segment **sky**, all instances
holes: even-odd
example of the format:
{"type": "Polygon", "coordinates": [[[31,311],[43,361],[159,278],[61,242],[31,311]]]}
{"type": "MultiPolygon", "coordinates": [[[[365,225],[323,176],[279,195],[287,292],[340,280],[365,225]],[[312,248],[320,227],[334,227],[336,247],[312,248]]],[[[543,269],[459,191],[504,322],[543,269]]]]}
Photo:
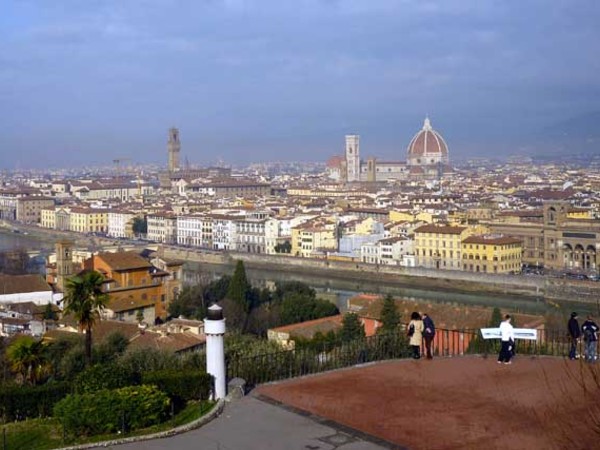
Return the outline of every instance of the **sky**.
{"type": "Polygon", "coordinates": [[[600,110],[600,2],[596,0],[42,0],[0,0],[0,168],[76,166],[86,164],[111,164],[114,158],[130,158],[135,162],[166,163],[167,128],[179,127],[183,157],[196,164],[243,163],[254,161],[323,161],[344,151],[344,134],[361,134],[361,156],[404,161],[408,143],[427,115],[449,144],[451,159],[528,152],[532,135],[557,123],[600,110]]]}

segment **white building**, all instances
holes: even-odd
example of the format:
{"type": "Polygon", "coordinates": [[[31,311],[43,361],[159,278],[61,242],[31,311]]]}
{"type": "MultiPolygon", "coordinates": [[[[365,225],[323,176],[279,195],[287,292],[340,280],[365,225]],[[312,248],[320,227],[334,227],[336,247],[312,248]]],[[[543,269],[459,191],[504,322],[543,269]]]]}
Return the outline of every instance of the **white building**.
{"type": "Polygon", "coordinates": [[[112,210],[108,212],[108,228],[107,232],[108,236],[119,238],[129,238],[133,237],[133,223],[135,216],[137,215],[130,211],[112,210]]]}
{"type": "Polygon", "coordinates": [[[235,222],[236,228],[236,248],[238,251],[252,253],[266,253],[265,240],[265,236],[266,218],[259,218],[254,215],[240,219],[235,222]]]}
{"type": "Polygon", "coordinates": [[[156,213],[147,215],[147,239],[154,242],[158,242],[168,244],[173,244],[177,243],[177,218],[175,215],[168,213],[156,213]]]}
{"type": "Polygon", "coordinates": [[[38,305],[45,305],[49,303],[57,304],[62,298],[63,294],[54,294],[50,286],[41,275],[10,275],[0,274],[0,304],[5,303],[13,303],[32,302],[38,305]]]}
{"type": "Polygon", "coordinates": [[[414,241],[406,237],[392,237],[390,238],[381,239],[376,242],[366,243],[361,246],[361,261],[370,264],[408,266],[415,266],[414,255],[414,241]]]}
{"type": "Polygon", "coordinates": [[[197,247],[201,247],[203,242],[203,221],[204,217],[201,215],[186,215],[177,217],[177,243],[181,245],[197,247]]]}
{"type": "Polygon", "coordinates": [[[213,224],[212,228],[213,242],[213,249],[218,250],[236,250],[237,236],[236,220],[239,220],[239,216],[219,215],[212,215],[213,224]]]}

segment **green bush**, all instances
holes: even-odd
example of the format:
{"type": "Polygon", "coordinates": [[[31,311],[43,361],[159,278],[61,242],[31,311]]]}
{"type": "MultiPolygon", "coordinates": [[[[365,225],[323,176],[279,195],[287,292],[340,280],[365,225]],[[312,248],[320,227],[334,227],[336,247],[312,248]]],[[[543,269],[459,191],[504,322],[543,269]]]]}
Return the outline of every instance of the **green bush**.
{"type": "Polygon", "coordinates": [[[93,393],[69,395],[54,406],[54,415],[62,424],[66,432],[72,435],[89,435],[113,433],[123,429],[127,431],[147,427],[164,421],[168,417],[169,397],[155,386],[144,385],[140,386],[132,386],[114,390],[103,390],[93,393]]]}
{"type": "Polygon", "coordinates": [[[140,384],[140,375],[129,368],[114,364],[109,364],[103,365],[97,364],[85,370],[76,377],[74,385],[76,393],[93,393],[105,389],[115,389],[140,384]]]}
{"type": "Polygon", "coordinates": [[[0,386],[0,416],[4,422],[51,416],[53,407],[56,403],[70,393],[71,389],[68,383],[48,383],[40,386],[32,386],[6,385],[0,386]]]}
{"type": "Polygon", "coordinates": [[[174,403],[177,410],[181,409],[187,401],[194,400],[208,400],[211,389],[213,377],[206,373],[194,370],[177,371],[175,370],[164,370],[162,371],[148,372],[143,374],[142,379],[143,384],[154,385],[167,394],[174,403]]]}

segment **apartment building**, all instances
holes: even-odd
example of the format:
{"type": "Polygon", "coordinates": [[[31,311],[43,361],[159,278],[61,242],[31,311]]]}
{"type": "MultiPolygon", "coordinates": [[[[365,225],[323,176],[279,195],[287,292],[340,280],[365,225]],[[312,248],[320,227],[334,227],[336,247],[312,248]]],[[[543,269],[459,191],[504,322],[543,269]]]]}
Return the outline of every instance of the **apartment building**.
{"type": "Polygon", "coordinates": [[[41,222],[41,211],[46,208],[52,207],[55,203],[54,199],[48,197],[34,196],[18,197],[16,204],[16,220],[24,223],[37,224],[41,222]]]}
{"type": "Polygon", "coordinates": [[[389,265],[410,266],[414,266],[414,244],[413,240],[406,237],[397,236],[378,240],[377,242],[368,243],[361,245],[361,261],[366,263],[382,265],[389,265]]]}
{"type": "Polygon", "coordinates": [[[337,235],[337,224],[335,219],[317,218],[296,226],[292,228],[292,256],[309,257],[313,256],[313,252],[320,251],[337,251],[338,246],[337,235]]]}
{"type": "Polygon", "coordinates": [[[178,239],[177,228],[177,218],[174,214],[166,212],[162,212],[158,213],[147,214],[147,239],[154,242],[158,242],[166,244],[176,244],[178,239]]]}
{"type": "Polygon", "coordinates": [[[84,263],[87,270],[95,270],[103,274],[106,280],[105,291],[110,295],[105,314],[105,318],[114,319],[131,322],[137,322],[138,311],[142,313],[143,319],[146,323],[153,324],[156,317],[166,318],[168,305],[167,280],[171,275],[166,271],[159,269],[135,252],[119,252],[115,253],[98,253],[84,263]]]}
{"type": "Polygon", "coordinates": [[[252,215],[237,220],[235,221],[236,231],[236,247],[237,251],[252,253],[266,253],[265,240],[265,236],[266,218],[258,218],[252,215]]]}
{"type": "Polygon", "coordinates": [[[119,238],[131,238],[134,236],[133,227],[134,220],[138,215],[130,211],[122,210],[110,210],[108,213],[108,230],[107,232],[108,236],[119,238]]]}
{"type": "Polygon", "coordinates": [[[500,235],[472,235],[463,240],[461,247],[462,253],[462,270],[472,272],[497,273],[513,273],[520,272],[522,260],[522,242],[518,239],[500,235]]]}
{"type": "MultiPolygon", "coordinates": [[[[106,233],[108,228],[108,211],[106,210],[80,207],[73,207],[68,211],[69,219],[69,230],[81,233],[106,233]]],[[[55,224],[58,225],[58,216],[55,224]]]]}
{"type": "Polygon", "coordinates": [[[472,230],[467,227],[442,225],[432,225],[425,225],[415,229],[414,233],[416,265],[422,267],[446,270],[461,270],[462,266],[461,251],[461,244],[464,239],[472,234],[472,230]]]}

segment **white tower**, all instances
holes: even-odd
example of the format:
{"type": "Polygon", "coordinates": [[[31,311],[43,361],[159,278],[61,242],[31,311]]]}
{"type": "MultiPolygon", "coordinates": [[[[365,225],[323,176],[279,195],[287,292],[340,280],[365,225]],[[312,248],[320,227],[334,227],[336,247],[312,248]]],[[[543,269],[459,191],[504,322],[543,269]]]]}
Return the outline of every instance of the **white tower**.
{"type": "Polygon", "coordinates": [[[346,180],[349,182],[360,181],[360,165],[359,142],[359,135],[346,135],[346,150],[345,154],[346,160],[346,165],[347,175],[346,180]]]}
{"type": "Polygon", "coordinates": [[[206,372],[214,376],[214,395],[215,399],[225,398],[226,394],[226,379],[225,362],[224,345],[225,321],[222,308],[215,304],[208,308],[207,318],[204,321],[204,329],[206,337],[206,372]]]}

